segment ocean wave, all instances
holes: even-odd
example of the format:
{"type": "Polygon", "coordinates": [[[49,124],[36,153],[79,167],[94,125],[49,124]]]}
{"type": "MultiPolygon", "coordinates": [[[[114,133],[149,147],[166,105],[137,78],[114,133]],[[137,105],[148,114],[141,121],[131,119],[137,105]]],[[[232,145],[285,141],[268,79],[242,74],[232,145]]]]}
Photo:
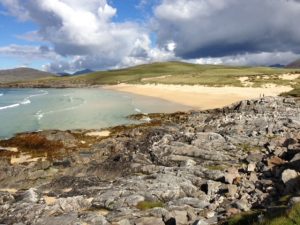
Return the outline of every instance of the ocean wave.
{"type": "Polygon", "coordinates": [[[0,93],[0,97],[4,95],[3,93],[0,93]]]}
{"type": "Polygon", "coordinates": [[[21,101],[20,102],[5,106],[1,107],[0,106],[0,110],[3,110],[13,108],[20,107],[18,106],[24,105],[31,104],[31,102],[29,98],[26,98],[21,101]]]}
{"type": "Polygon", "coordinates": [[[143,112],[139,109],[137,108],[133,109],[136,111],[134,112],[141,113],[143,112]]]}
{"type": "Polygon", "coordinates": [[[22,105],[26,105],[31,103],[30,99],[26,98],[24,100],[19,103],[22,105]]]}
{"type": "Polygon", "coordinates": [[[27,98],[31,98],[45,95],[49,94],[49,92],[44,90],[40,90],[39,92],[41,93],[37,94],[31,95],[27,98]]]}
{"type": "Polygon", "coordinates": [[[16,104],[14,104],[6,106],[0,107],[0,110],[6,110],[4,109],[14,108],[20,106],[20,104],[18,103],[16,104]]]}
{"type": "Polygon", "coordinates": [[[35,115],[35,116],[39,122],[44,116],[44,113],[42,111],[38,111],[35,115]]]}

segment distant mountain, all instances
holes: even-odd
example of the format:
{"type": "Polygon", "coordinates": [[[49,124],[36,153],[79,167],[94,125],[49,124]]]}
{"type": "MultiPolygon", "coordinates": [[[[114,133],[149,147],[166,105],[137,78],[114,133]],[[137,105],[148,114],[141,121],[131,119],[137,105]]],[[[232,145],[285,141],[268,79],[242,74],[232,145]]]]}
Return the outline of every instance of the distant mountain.
{"type": "Polygon", "coordinates": [[[72,74],[75,75],[79,75],[91,73],[96,72],[89,69],[83,69],[85,70],[78,71],[72,74]]]}
{"type": "Polygon", "coordinates": [[[278,68],[284,68],[285,66],[286,65],[278,64],[272,64],[274,65],[270,65],[269,67],[278,68]]]}
{"type": "Polygon", "coordinates": [[[66,72],[56,73],[60,76],[73,76],[85,74],[91,73],[95,72],[95,71],[88,69],[83,69],[85,70],[81,70],[73,73],[68,73],[66,72]]]}
{"type": "Polygon", "coordinates": [[[50,73],[34,69],[30,68],[15,68],[17,69],[0,70],[0,83],[7,83],[23,81],[30,81],[44,78],[53,77],[56,75],[50,73]]]}
{"type": "Polygon", "coordinates": [[[297,60],[287,65],[286,68],[299,68],[300,70],[300,59],[298,60],[297,60]]]}
{"type": "Polygon", "coordinates": [[[62,73],[57,73],[57,75],[62,76],[72,76],[72,74],[64,72],[60,72],[62,73]]]}

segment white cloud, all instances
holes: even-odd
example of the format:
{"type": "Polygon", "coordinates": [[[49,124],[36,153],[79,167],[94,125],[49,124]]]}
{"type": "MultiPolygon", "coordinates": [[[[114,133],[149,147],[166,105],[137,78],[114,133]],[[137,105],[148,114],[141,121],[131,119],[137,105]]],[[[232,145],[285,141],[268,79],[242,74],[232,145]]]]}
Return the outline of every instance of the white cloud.
{"type": "Polygon", "coordinates": [[[0,55],[5,55],[17,57],[29,60],[38,59],[57,59],[58,55],[51,49],[46,46],[36,46],[16,45],[10,45],[8,46],[0,46],[0,55]]]}
{"type": "MultiPolygon", "coordinates": [[[[55,61],[49,64],[47,68],[54,70],[66,68],[75,70],[85,68],[98,69],[129,65],[128,63],[143,63],[149,61],[162,59],[167,60],[172,54],[165,49],[151,48],[152,43],[149,38],[148,31],[138,24],[129,22],[118,23],[111,20],[117,13],[117,9],[109,5],[106,0],[91,0],[87,1],[77,0],[30,0],[26,1],[20,0],[4,0],[4,4],[8,7],[13,14],[18,16],[22,10],[26,16],[39,25],[38,35],[46,42],[50,43],[53,47],[56,53],[69,59],[72,59],[67,62],[55,61]]],[[[36,33],[29,33],[29,38],[36,38],[36,33]]]]}
{"type": "Polygon", "coordinates": [[[267,65],[268,66],[278,64],[284,65],[288,64],[293,61],[299,59],[300,55],[290,52],[280,52],[274,53],[266,52],[263,52],[259,53],[252,53],[240,54],[232,56],[216,57],[207,57],[188,60],[190,62],[200,64],[223,64],[237,66],[245,65],[256,66],[263,66],[267,65]]]}
{"type": "Polygon", "coordinates": [[[222,63],[238,65],[266,65],[278,63],[283,64],[289,63],[300,56],[300,32],[297,18],[300,13],[300,2],[295,0],[189,0],[140,0],[138,6],[144,10],[150,8],[155,4],[153,17],[145,25],[132,22],[116,22],[114,19],[118,12],[107,0],[0,0],[11,14],[22,20],[30,20],[38,25],[38,30],[26,33],[20,37],[27,40],[48,43],[50,52],[41,52],[40,47],[24,46],[12,46],[2,47],[0,54],[4,54],[29,56],[34,58],[43,57],[51,61],[44,67],[52,71],[73,71],[86,68],[97,69],[118,68],[156,61],[179,60],[183,59],[199,63],[222,63]],[[157,46],[150,40],[150,34],[153,30],[157,38],[157,46]]]}

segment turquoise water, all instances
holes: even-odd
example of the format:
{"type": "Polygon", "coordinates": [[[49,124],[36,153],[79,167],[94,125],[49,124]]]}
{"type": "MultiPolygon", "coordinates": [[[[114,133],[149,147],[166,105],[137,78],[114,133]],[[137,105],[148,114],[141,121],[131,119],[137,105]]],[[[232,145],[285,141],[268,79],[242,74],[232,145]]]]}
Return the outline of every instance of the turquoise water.
{"type": "Polygon", "coordinates": [[[157,99],[145,97],[97,88],[98,89],[0,89],[0,138],[7,138],[12,136],[17,133],[30,131],[34,131],[52,129],[66,130],[71,129],[97,129],[130,123],[134,122],[126,118],[129,115],[137,113],[170,112],[190,109],[184,106],[157,99]]]}

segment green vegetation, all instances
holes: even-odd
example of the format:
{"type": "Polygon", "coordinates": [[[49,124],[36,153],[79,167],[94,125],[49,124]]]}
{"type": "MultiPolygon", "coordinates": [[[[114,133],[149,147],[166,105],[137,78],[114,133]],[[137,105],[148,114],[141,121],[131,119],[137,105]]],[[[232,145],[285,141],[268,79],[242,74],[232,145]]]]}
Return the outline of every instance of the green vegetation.
{"type": "Polygon", "coordinates": [[[208,168],[206,169],[213,171],[219,170],[222,171],[226,169],[228,167],[224,165],[209,165],[205,167],[208,168]]]}
{"type": "Polygon", "coordinates": [[[158,207],[164,207],[164,204],[162,202],[158,201],[141,201],[143,202],[139,202],[136,207],[137,208],[140,210],[142,210],[142,211],[158,207]]]}
{"type": "Polygon", "coordinates": [[[243,213],[235,216],[230,219],[225,223],[223,224],[230,225],[296,225],[300,224],[300,203],[299,203],[295,205],[290,209],[286,209],[286,207],[281,207],[276,210],[272,210],[272,212],[266,214],[265,218],[262,222],[258,222],[258,216],[261,214],[258,212],[253,212],[243,213]]]}
{"type": "Polygon", "coordinates": [[[253,146],[249,143],[241,143],[243,144],[239,144],[238,147],[241,148],[242,151],[246,153],[255,152],[261,152],[261,147],[257,146],[253,146]]]}
{"type": "Polygon", "coordinates": [[[295,80],[296,85],[293,86],[294,88],[292,91],[280,94],[283,96],[289,96],[296,97],[300,97],[300,79],[296,79],[298,80],[295,80]]]}
{"type": "MultiPolygon", "coordinates": [[[[243,86],[239,78],[247,76],[250,77],[250,81],[257,81],[257,85],[266,81],[267,80],[259,80],[257,76],[272,75],[275,77],[269,81],[276,81],[281,82],[277,75],[296,71],[292,69],[278,69],[266,67],[239,67],[216,65],[202,65],[179,62],[167,62],[163,63],[156,63],[143,65],[119,70],[104,71],[73,77],[68,79],[78,82],[82,81],[97,85],[106,84],[129,83],[135,84],[136,83],[151,83],[174,84],[200,85],[217,86],[222,86],[226,85],[235,86],[243,86]]],[[[290,81],[285,83],[290,84],[290,81]]]]}
{"type": "MultiPolygon", "coordinates": [[[[219,65],[203,65],[180,62],[164,62],[141,65],[123,69],[106,71],[102,71],[76,76],[66,77],[57,77],[47,78],[46,76],[39,79],[21,82],[23,84],[35,85],[45,87],[71,87],[96,85],[110,85],[122,83],[135,84],[144,84],[148,83],[155,84],[166,84],[193,85],[220,86],[234,86],[238,87],[247,86],[260,87],[266,84],[285,85],[293,86],[294,90],[283,95],[300,96],[300,77],[293,79],[285,79],[280,76],[284,74],[300,74],[300,69],[292,69],[261,67],[239,67],[219,65]]],[[[10,84],[17,86],[21,83],[12,81],[10,84]]]]}
{"type": "Polygon", "coordinates": [[[258,219],[258,217],[260,213],[255,211],[249,211],[251,212],[247,212],[236,215],[229,219],[228,222],[227,222],[222,225],[255,225],[258,219]]]}

